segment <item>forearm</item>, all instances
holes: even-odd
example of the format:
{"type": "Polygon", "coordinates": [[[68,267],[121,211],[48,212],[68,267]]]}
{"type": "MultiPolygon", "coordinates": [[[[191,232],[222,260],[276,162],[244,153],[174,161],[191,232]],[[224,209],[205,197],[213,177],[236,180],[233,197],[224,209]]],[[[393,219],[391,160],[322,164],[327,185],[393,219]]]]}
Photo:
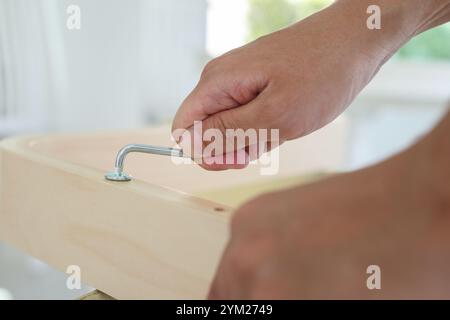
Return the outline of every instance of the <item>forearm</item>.
{"type": "Polygon", "coordinates": [[[293,40],[289,45],[294,46],[295,39],[307,37],[308,41],[302,43],[303,48],[307,48],[311,51],[317,50],[317,55],[326,54],[339,57],[337,63],[349,66],[355,66],[359,70],[367,70],[354,75],[363,79],[355,79],[365,85],[375,75],[378,70],[394,53],[414,36],[440,24],[450,21],[450,0],[338,0],[327,8],[293,25],[286,30],[293,40]],[[380,29],[369,29],[368,22],[371,14],[367,12],[371,5],[377,5],[380,9],[380,18],[381,22],[380,29]]]}
{"type": "Polygon", "coordinates": [[[384,61],[387,59],[414,36],[420,33],[444,23],[450,21],[450,0],[337,0],[335,4],[329,8],[338,12],[335,13],[341,15],[341,19],[346,21],[349,25],[348,33],[354,33],[363,46],[368,50],[370,54],[377,54],[384,61]],[[380,8],[381,18],[381,29],[377,30],[372,30],[367,27],[367,20],[370,14],[367,13],[367,8],[371,5],[376,5],[380,8]]]}

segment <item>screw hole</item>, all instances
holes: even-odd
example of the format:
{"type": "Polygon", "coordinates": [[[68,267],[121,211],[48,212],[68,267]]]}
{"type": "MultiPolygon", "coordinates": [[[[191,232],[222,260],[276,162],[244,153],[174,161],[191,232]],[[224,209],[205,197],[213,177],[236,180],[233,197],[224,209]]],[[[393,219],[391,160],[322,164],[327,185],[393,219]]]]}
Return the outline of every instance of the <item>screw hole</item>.
{"type": "Polygon", "coordinates": [[[224,208],[220,207],[216,207],[213,209],[217,212],[223,212],[224,210],[224,208]]]}

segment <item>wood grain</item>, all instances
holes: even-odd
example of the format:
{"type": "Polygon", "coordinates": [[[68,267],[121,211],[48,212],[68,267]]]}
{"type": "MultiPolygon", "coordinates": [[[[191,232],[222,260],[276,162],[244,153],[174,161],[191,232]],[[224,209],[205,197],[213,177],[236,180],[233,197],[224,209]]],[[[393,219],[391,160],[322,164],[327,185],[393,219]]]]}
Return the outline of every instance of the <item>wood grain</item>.
{"type": "Polygon", "coordinates": [[[227,239],[227,223],[231,210],[222,207],[220,212],[216,211],[217,204],[196,198],[171,190],[139,181],[122,184],[104,181],[102,172],[64,163],[17,149],[17,140],[2,144],[0,167],[0,238],[63,271],[70,265],[80,265],[82,272],[82,281],[118,299],[187,298],[197,299],[204,298],[219,258],[227,239]]]}
{"type": "MultiPolygon", "coordinates": [[[[137,178],[129,183],[107,182],[103,177],[105,171],[112,169],[115,155],[119,148],[128,143],[144,143],[162,145],[171,145],[167,127],[126,132],[28,137],[8,139],[0,143],[0,238],[64,272],[70,264],[81,266],[82,282],[118,299],[201,299],[205,297],[228,237],[228,225],[232,212],[230,207],[192,195],[210,192],[243,184],[267,181],[274,177],[262,177],[257,166],[242,171],[206,172],[194,165],[175,166],[168,158],[145,155],[131,155],[126,164],[126,170],[137,178]]],[[[328,135],[322,132],[307,138],[302,143],[282,146],[280,172],[275,178],[294,176],[313,171],[331,170],[341,159],[344,131],[339,124],[331,128],[328,135]]]]}

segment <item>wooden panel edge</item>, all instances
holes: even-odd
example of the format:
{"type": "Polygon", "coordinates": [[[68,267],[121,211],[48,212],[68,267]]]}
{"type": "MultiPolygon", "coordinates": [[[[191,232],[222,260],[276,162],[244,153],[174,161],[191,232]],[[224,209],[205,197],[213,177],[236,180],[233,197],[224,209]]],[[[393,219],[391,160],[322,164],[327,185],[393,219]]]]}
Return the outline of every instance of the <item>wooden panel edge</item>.
{"type": "Polygon", "coordinates": [[[53,160],[24,149],[21,145],[25,140],[21,138],[2,142],[0,149],[0,238],[63,271],[71,264],[80,265],[82,272],[82,281],[116,298],[203,298],[227,239],[230,213],[228,208],[221,212],[216,212],[214,203],[197,199],[160,187],[136,181],[124,186],[104,181],[100,172],[53,160]]]}

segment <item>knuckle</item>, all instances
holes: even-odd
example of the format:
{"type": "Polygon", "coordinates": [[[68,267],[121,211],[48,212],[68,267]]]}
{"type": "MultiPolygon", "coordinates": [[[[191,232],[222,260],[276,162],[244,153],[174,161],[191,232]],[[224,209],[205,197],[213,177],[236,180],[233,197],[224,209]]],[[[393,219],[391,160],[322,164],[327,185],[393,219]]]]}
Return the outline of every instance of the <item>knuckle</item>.
{"type": "Polygon", "coordinates": [[[203,69],[201,76],[203,78],[207,77],[211,72],[216,69],[216,67],[219,63],[219,58],[214,58],[207,62],[203,69]]]}

